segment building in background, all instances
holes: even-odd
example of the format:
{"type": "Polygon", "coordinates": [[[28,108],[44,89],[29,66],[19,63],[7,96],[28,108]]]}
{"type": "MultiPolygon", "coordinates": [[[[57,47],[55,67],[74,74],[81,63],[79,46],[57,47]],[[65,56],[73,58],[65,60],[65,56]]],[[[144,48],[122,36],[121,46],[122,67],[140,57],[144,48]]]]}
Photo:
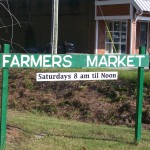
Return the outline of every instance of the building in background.
{"type": "MultiPolygon", "coordinates": [[[[102,54],[117,53],[137,54],[139,49],[140,44],[150,48],[150,0],[59,0],[59,15],[58,48],[62,46],[65,41],[73,43],[75,46],[75,52],[78,53],[102,54]]],[[[13,33],[12,30],[12,19],[7,11],[1,5],[0,22],[0,44],[8,43],[12,40],[12,48],[17,52],[24,52],[27,48],[31,47],[39,49],[43,48],[48,43],[51,41],[51,35],[52,5],[52,0],[9,0],[10,10],[19,21],[21,25],[21,29],[15,20],[13,22],[13,33]]],[[[1,2],[7,7],[6,0],[1,2]]]]}
{"type": "Polygon", "coordinates": [[[139,46],[146,46],[146,48],[150,48],[150,0],[95,0],[95,18],[96,22],[95,43],[95,53],[97,54],[122,53],[133,54],[137,54],[139,50],[139,46]]]}

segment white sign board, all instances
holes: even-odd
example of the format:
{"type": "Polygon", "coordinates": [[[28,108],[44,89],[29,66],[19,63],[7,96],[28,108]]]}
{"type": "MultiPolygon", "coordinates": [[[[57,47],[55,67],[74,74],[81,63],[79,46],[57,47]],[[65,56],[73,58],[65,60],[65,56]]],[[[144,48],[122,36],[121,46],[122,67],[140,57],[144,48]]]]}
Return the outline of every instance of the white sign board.
{"type": "Polygon", "coordinates": [[[118,78],[118,72],[56,72],[58,73],[51,72],[53,73],[37,73],[36,76],[36,81],[74,81],[91,80],[117,80],[118,78]]]}

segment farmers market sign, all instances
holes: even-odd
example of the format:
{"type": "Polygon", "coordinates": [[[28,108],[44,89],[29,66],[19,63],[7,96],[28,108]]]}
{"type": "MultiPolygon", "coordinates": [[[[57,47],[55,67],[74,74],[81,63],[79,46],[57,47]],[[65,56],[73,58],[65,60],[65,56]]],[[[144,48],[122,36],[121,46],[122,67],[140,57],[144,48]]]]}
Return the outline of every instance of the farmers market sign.
{"type": "Polygon", "coordinates": [[[0,54],[0,68],[83,68],[106,67],[111,67],[115,68],[120,67],[148,67],[149,63],[149,56],[147,55],[104,55],[84,54],[76,54],[62,55],[64,54],[57,55],[45,54],[47,55],[39,54],[0,54]]]}
{"type": "MultiPolygon", "coordinates": [[[[1,102],[0,129],[0,149],[4,149],[6,146],[6,130],[7,116],[8,88],[8,84],[9,68],[82,68],[107,67],[111,67],[115,68],[120,67],[138,67],[138,81],[137,96],[136,109],[135,138],[136,142],[139,142],[141,138],[142,113],[142,103],[143,93],[144,71],[144,67],[149,67],[149,56],[145,54],[145,47],[140,47],[140,55],[96,55],[82,54],[60,55],[54,55],[46,54],[48,55],[32,54],[9,54],[10,49],[10,45],[6,44],[4,46],[4,54],[0,53],[0,68],[2,68],[2,85],[1,102]]],[[[118,78],[118,72],[87,72],[89,73],[84,72],[78,73],[80,72],[73,72],[71,73],[37,73],[37,81],[47,81],[52,80],[50,81],[63,80],[94,80],[105,79],[103,80],[111,79],[113,80],[118,78]]]]}

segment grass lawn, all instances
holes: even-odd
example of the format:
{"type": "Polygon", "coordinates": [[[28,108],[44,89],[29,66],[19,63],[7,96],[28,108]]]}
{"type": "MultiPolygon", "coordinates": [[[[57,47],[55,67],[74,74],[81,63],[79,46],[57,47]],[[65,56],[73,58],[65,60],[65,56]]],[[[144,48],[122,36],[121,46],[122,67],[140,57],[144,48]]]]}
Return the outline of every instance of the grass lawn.
{"type": "Polygon", "coordinates": [[[101,124],[81,123],[83,122],[71,121],[50,117],[49,117],[44,114],[24,112],[20,112],[11,110],[9,110],[7,115],[8,125],[19,129],[20,133],[19,139],[15,140],[12,140],[12,142],[7,141],[7,145],[6,150],[141,150],[150,150],[150,131],[146,130],[142,130],[142,139],[139,145],[134,145],[134,128],[130,128],[122,126],[110,126],[101,124]]]}

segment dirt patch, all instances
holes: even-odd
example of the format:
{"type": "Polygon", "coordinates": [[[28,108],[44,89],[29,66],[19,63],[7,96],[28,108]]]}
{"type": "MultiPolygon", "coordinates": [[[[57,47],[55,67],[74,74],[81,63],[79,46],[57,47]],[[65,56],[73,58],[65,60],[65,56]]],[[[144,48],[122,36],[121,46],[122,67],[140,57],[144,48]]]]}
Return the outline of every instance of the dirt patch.
{"type": "Polygon", "coordinates": [[[8,140],[6,140],[8,144],[12,143],[16,142],[14,143],[19,143],[20,140],[22,135],[22,131],[19,129],[15,127],[7,125],[7,136],[6,134],[7,139],[8,140]]]}
{"type": "MultiPolygon", "coordinates": [[[[136,81],[126,81],[119,79],[116,81],[86,81],[64,82],[36,82],[35,77],[37,70],[32,69],[23,69],[15,70],[10,70],[9,89],[9,107],[18,110],[22,110],[37,111],[46,112],[49,116],[64,117],[70,119],[74,119],[86,122],[90,122],[103,123],[114,125],[122,125],[135,126],[136,101],[136,96],[137,92],[136,87],[137,89],[136,81]]],[[[145,86],[144,90],[143,111],[143,124],[148,127],[150,124],[150,87],[145,86]]]]}

